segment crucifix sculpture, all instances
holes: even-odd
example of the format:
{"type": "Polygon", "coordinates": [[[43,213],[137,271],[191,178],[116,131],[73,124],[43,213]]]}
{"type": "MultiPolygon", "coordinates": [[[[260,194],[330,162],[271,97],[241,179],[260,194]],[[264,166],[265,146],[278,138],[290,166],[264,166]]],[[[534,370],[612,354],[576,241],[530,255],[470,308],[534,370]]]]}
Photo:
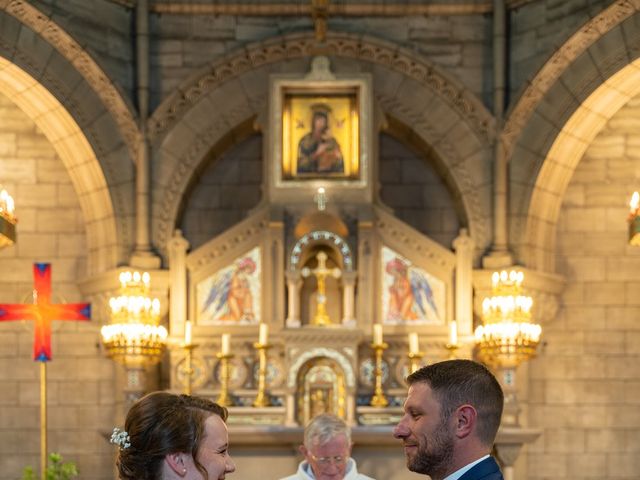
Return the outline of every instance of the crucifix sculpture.
{"type": "Polygon", "coordinates": [[[332,323],[326,310],[326,278],[329,274],[335,278],[339,278],[341,275],[341,270],[338,268],[328,269],[326,263],[328,257],[326,253],[321,250],[316,256],[317,262],[317,266],[314,270],[307,267],[303,268],[301,272],[303,277],[308,277],[313,274],[317,280],[317,295],[316,299],[317,307],[316,314],[313,319],[312,325],[324,326],[332,323]]]}
{"type": "Polygon", "coordinates": [[[51,299],[51,265],[44,263],[37,263],[33,265],[34,285],[33,294],[34,304],[0,304],[0,321],[21,320],[33,320],[35,324],[33,355],[34,360],[40,362],[40,385],[41,401],[40,410],[41,424],[40,428],[41,438],[40,444],[41,448],[41,478],[45,480],[45,471],[47,463],[47,416],[46,369],[46,362],[51,360],[51,326],[53,320],[76,320],[85,321],[90,319],[90,304],[86,303],[76,304],[52,304],[51,299]]]}

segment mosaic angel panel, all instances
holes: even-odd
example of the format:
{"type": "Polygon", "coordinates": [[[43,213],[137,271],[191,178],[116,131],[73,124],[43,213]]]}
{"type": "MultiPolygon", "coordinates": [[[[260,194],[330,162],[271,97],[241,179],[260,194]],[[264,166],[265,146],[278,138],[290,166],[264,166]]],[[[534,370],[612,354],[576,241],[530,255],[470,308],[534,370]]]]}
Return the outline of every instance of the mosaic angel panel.
{"type": "Polygon", "coordinates": [[[256,247],[246,254],[235,259],[233,263],[200,282],[196,288],[198,315],[198,323],[203,325],[256,324],[260,322],[260,310],[261,288],[260,280],[261,272],[261,265],[260,248],[256,247]]]}
{"type": "Polygon", "coordinates": [[[383,315],[384,323],[396,325],[434,324],[443,324],[445,317],[445,286],[444,282],[420,268],[413,266],[409,260],[387,247],[382,247],[382,279],[383,283],[382,294],[383,315]]]}

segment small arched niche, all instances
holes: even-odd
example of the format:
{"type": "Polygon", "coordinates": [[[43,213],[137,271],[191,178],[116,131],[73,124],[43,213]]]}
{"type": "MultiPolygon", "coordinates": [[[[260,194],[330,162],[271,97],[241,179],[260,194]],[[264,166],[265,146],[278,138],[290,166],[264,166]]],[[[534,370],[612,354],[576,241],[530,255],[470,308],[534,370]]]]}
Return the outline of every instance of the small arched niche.
{"type": "Polygon", "coordinates": [[[338,363],[333,359],[321,356],[313,358],[304,363],[298,372],[297,380],[296,401],[297,420],[299,425],[306,425],[311,418],[323,413],[330,413],[346,419],[346,406],[347,396],[345,376],[344,372],[338,363]]]}

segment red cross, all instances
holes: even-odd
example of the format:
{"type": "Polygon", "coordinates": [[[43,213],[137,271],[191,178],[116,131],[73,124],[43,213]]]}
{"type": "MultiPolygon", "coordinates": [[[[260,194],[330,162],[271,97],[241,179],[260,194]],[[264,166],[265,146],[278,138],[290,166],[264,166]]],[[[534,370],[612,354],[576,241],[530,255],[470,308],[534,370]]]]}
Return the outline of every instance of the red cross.
{"type": "Polygon", "coordinates": [[[34,304],[0,304],[0,321],[17,320],[35,320],[34,356],[34,360],[44,362],[51,360],[51,325],[53,320],[90,320],[90,304],[86,303],[78,304],[51,304],[51,265],[44,263],[35,263],[33,268],[34,280],[34,304]]]}

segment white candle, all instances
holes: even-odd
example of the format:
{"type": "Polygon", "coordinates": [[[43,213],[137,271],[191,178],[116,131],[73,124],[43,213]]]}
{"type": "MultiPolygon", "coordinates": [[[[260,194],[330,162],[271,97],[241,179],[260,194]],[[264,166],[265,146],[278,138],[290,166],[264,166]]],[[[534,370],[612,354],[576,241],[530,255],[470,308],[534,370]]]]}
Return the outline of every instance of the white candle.
{"type": "Polygon", "coordinates": [[[230,351],[230,334],[226,333],[223,333],[221,337],[221,351],[222,355],[229,355],[230,351]]]}
{"type": "Polygon", "coordinates": [[[192,326],[191,321],[187,320],[185,323],[185,327],[184,340],[185,345],[191,345],[192,341],[192,326]]]}
{"type": "Polygon", "coordinates": [[[449,341],[450,345],[456,345],[458,344],[457,331],[457,322],[453,320],[450,324],[449,341]]]}
{"type": "Polygon", "coordinates": [[[419,340],[418,335],[416,332],[412,332],[410,333],[409,334],[409,352],[412,354],[417,354],[419,351],[419,340]]]}
{"type": "Polygon", "coordinates": [[[381,324],[374,324],[373,327],[373,343],[379,345],[383,343],[383,328],[381,324]]]}
{"type": "Polygon", "coordinates": [[[259,344],[263,345],[267,345],[268,339],[268,324],[264,323],[260,323],[259,334],[259,344]]]}

